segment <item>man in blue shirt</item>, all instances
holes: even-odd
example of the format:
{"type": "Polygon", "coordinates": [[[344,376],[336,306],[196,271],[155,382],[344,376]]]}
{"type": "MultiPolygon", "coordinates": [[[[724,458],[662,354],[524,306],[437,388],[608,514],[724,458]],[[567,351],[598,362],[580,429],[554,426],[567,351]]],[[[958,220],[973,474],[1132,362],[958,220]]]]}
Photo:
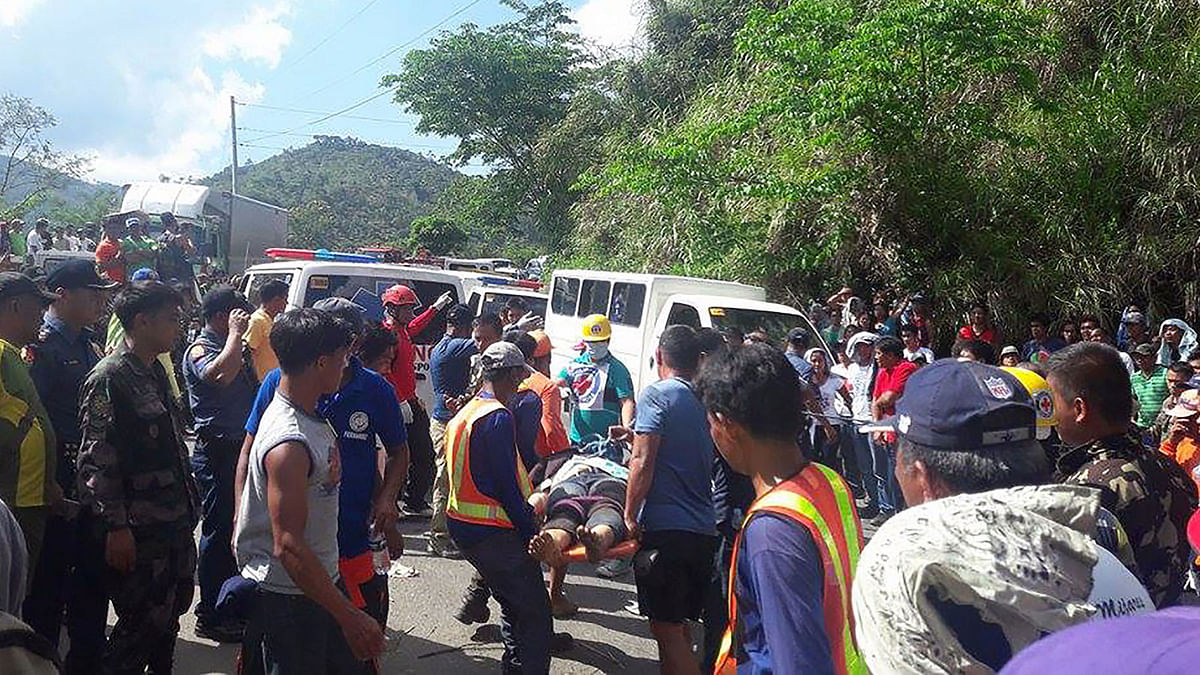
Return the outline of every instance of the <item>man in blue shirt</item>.
{"type": "Polygon", "coordinates": [[[1066,344],[1059,338],[1048,333],[1049,319],[1044,313],[1034,313],[1029,322],[1031,339],[1025,343],[1021,351],[1021,357],[1023,361],[1039,363],[1047,360],[1049,355],[1064,348],[1066,344]]]}
{"type": "Polygon", "coordinates": [[[518,347],[504,341],[491,345],[480,358],[484,383],[475,400],[467,404],[451,423],[449,433],[451,471],[447,528],[464,554],[502,606],[501,622],[504,645],[503,672],[545,673],[549,671],[552,622],[549,598],[544,587],[540,565],[526,552],[529,542],[537,533],[532,507],[526,501],[531,493],[527,474],[518,464],[515,423],[511,411],[495,402],[510,400],[529,371],[518,347]]]}
{"type": "MultiPolygon", "coordinates": [[[[624,516],[627,529],[642,541],[634,562],[640,612],[649,618],[651,631],[657,641],[662,672],[698,672],[685,619],[700,619],[705,592],[710,582],[716,544],[716,534],[711,475],[714,451],[706,414],[689,383],[698,368],[700,349],[695,330],[679,324],[665,329],[655,355],[660,380],[644,389],[638,400],[624,516]]],[[[629,438],[629,429],[616,429],[614,435],[629,438]]]]}
{"type": "MultiPolygon", "coordinates": [[[[341,480],[339,496],[338,533],[339,566],[351,600],[383,625],[387,615],[387,576],[374,574],[370,562],[369,541],[373,533],[388,536],[399,516],[397,499],[408,470],[408,451],[406,433],[394,389],[382,376],[368,369],[355,357],[350,360],[343,374],[341,389],[318,402],[318,413],[328,421],[337,435],[341,461],[341,480]],[[382,483],[378,480],[376,439],[383,445],[388,457],[382,483]]],[[[331,298],[315,303],[314,309],[328,312],[349,329],[356,343],[363,332],[362,308],[343,298],[331,298]]],[[[272,400],[281,380],[280,369],[274,369],[265,376],[245,425],[246,434],[252,438],[257,432],[261,417],[272,400]]],[[[240,497],[248,456],[248,445],[239,467],[238,493],[240,497]]]]}
{"type": "Polygon", "coordinates": [[[243,626],[215,618],[215,606],[222,584],[238,572],[232,551],[233,491],[237,461],[244,437],[244,423],[254,399],[253,377],[244,360],[242,338],[248,326],[250,305],[232,286],[216,286],[202,300],[202,318],[205,324],[200,336],[184,354],[183,371],[198,439],[192,456],[192,468],[202,500],[203,516],[196,569],[201,598],[196,607],[196,634],[220,642],[236,642],[242,638],[243,626]]]}
{"type": "MultiPolygon", "coordinates": [[[[97,322],[105,308],[109,291],[118,285],[100,278],[92,260],[71,260],[57,267],[47,278],[46,287],[60,296],[46,313],[37,343],[28,348],[32,358],[30,375],[49,416],[58,444],[57,481],[66,499],[77,502],[75,471],[81,436],[79,420],[79,394],[87,375],[103,356],[91,327],[97,322]]],[[[57,647],[62,629],[64,605],[67,613],[70,650],[64,663],[64,673],[79,673],[93,669],[104,651],[108,598],[104,591],[104,543],[90,509],[72,509],[65,514],[50,516],[36,570],[31,571],[29,595],[24,604],[24,617],[31,627],[57,647]]]]}
{"type": "Polygon", "coordinates": [[[461,555],[447,531],[445,511],[446,506],[447,482],[444,447],[446,426],[454,415],[447,402],[467,394],[472,358],[477,352],[476,345],[472,338],[473,311],[466,305],[460,304],[451,308],[447,314],[446,334],[432,350],[429,360],[429,368],[434,398],[430,430],[434,451],[436,471],[432,501],[432,514],[428,539],[428,552],[436,556],[458,559],[461,555]]]}

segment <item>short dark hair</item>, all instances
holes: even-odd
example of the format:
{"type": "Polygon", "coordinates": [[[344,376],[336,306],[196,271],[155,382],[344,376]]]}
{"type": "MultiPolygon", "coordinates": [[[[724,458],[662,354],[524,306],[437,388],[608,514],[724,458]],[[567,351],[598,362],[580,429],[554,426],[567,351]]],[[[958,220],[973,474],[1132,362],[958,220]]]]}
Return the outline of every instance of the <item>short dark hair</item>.
{"type": "Polygon", "coordinates": [[[899,334],[902,336],[906,334],[906,333],[915,336],[919,335],[919,330],[915,325],[906,323],[900,326],[899,330],[899,334]]]}
{"type": "Polygon", "coordinates": [[[260,303],[268,302],[286,296],[289,290],[289,285],[284,281],[277,279],[271,279],[262,284],[259,290],[260,303]]]}
{"type": "Polygon", "coordinates": [[[1047,328],[1051,326],[1048,316],[1042,312],[1036,312],[1030,315],[1029,320],[1030,324],[1038,323],[1047,328]]]}
{"type": "Polygon", "coordinates": [[[720,350],[728,347],[724,338],[719,331],[710,327],[703,327],[696,330],[696,337],[701,356],[710,356],[720,350]]]}
{"type": "Polygon", "coordinates": [[[706,359],[695,382],[696,392],[708,411],[720,414],[738,423],[755,437],[784,441],[795,441],[800,425],[801,386],[795,370],[781,351],[764,344],[748,344],[739,348],[722,350],[706,359]]]}
{"type": "Polygon", "coordinates": [[[969,308],[970,311],[974,311],[976,309],[981,309],[986,312],[990,313],[990,310],[988,306],[983,300],[977,300],[972,302],[969,308]]]}
{"type": "Polygon", "coordinates": [[[463,328],[471,326],[474,316],[473,310],[467,305],[459,303],[451,307],[447,314],[447,323],[451,326],[457,328],[463,328]]]}
{"type": "Polygon", "coordinates": [[[525,360],[529,361],[533,358],[537,345],[536,340],[526,332],[518,330],[508,330],[502,337],[502,341],[510,343],[516,346],[521,352],[525,360]]]}
{"type": "Polygon", "coordinates": [[[1048,379],[1053,378],[1066,399],[1083,398],[1106,422],[1115,423],[1131,419],[1133,406],[1129,374],[1121,360],[1118,351],[1109,345],[1095,342],[1080,342],[1053,353],[1047,364],[1048,379]]]}
{"type": "Polygon", "coordinates": [[[666,328],[660,338],[658,347],[665,365],[678,370],[690,373],[695,371],[699,366],[700,349],[695,330],[689,326],[683,325],[674,325],[666,328]]]}
{"type": "Polygon", "coordinates": [[[183,297],[172,287],[159,281],[141,281],[128,284],[115,298],[113,311],[122,325],[127,330],[131,329],[137,314],[154,314],[168,308],[184,306],[183,297]]]}
{"type": "Polygon", "coordinates": [[[899,338],[889,335],[880,337],[874,344],[874,349],[880,352],[900,357],[903,357],[904,347],[903,343],[899,338]]]}
{"type": "Polygon", "coordinates": [[[511,311],[515,311],[528,312],[528,305],[524,299],[518,296],[513,296],[507,300],[504,306],[505,309],[511,311]]]}
{"type": "Polygon", "coordinates": [[[971,353],[979,362],[994,365],[995,363],[995,348],[987,341],[963,339],[956,340],[952,348],[952,356],[956,358],[964,351],[971,353]]]}
{"type": "Polygon", "coordinates": [[[906,469],[918,460],[940,481],[956,494],[969,494],[1026,485],[1038,485],[1051,482],[1051,470],[1048,458],[1041,444],[1033,439],[975,449],[946,450],[922,445],[901,436],[898,441],[902,459],[906,469]]]}
{"type": "Polygon", "coordinates": [[[270,344],[277,357],[282,373],[290,375],[299,374],[317,361],[319,357],[330,354],[346,347],[351,339],[351,331],[344,322],[338,322],[330,313],[310,308],[300,308],[285,312],[274,320],[270,334],[270,344]]]}
{"type": "Polygon", "coordinates": [[[493,329],[498,337],[503,334],[503,324],[498,315],[494,313],[485,313],[475,318],[472,323],[472,327],[488,327],[493,329]]]}
{"type": "Polygon", "coordinates": [[[368,362],[372,362],[381,357],[389,349],[398,344],[397,336],[378,322],[370,322],[363,332],[358,349],[358,355],[361,360],[368,362]]]}
{"type": "Polygon", "coordinates": [[[1103,324],[1099,317],[1093,314],[1085,314],[1078,317],[1077,326],[1087,322],[1095,323],[1098,326],[1103,327],[1103,324]]]}
{"type": "Polygon", "coordinates": [[[1170,364],[1168,370],[1172,372],[1190,377],[1195,374],[1194,368],[1188,363],[1184,361],[1177,361],[1170,364]]]}

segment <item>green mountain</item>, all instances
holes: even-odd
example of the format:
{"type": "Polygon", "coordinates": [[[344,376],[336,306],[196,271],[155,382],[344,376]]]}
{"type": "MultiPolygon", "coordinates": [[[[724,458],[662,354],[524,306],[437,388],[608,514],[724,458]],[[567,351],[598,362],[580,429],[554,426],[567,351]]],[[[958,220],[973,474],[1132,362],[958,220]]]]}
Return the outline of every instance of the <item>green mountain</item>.
{"type": "Polygon", "coordinates": [[[115,209],[119,203],[121,187],[106,183],[81,180],[69,175],[13,160],[7,188],[0,197],[0,219],[21,218],[31,224],[37,217],[46,217],[55,223],[79,223],[98,220],[101,216],[115,209]],[[38,187],[48,184],[51,188],[30,199],[30,194],[38,187]]]}
{"type": "MultiPolygon", "coordinates": [[[[259,162],[240,166],[238,172],[238,193],[289,209],[289,245],[300,247],[350,248],[356,246],[404,243],[412,219],[429,214],[438,195],[461,175],[448,166],[406,150],[369,144],[353,138],[317,136],[315,141],[299,149],[285,151],[259,162]]],[[[229,189],[230,177],[227,169],[198,182],[216,188],[229,189]]]]}

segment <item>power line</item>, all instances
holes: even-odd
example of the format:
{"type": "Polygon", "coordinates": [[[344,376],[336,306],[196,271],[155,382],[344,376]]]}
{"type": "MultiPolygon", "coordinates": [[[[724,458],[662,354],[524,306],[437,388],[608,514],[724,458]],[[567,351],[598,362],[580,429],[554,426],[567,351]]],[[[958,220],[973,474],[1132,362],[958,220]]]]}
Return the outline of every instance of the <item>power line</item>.
{"type": "Polygon", "coordinates": [[[320,118],[301,124],[282,132],[274,132],[274,133],[248,140],[252,142],[266,139],[281,135],[285,135],[306,127],[315,125],[347,113],[383,96],[394,92],[395,87],[384,89],[384,90],[351,105],[336,112],[327,114],[320,118]]]}
{"type": "Polygon", "coordinates": [[[346,75],[306,95],[306,97],[320,93],[342,82],[389,57],[399,51],[414,44],[451,20],[478,4],[483,0],[473,0],[440,21],[411,39],[393,48],[346,75]]]}
{"type": "Polygon", "coordinates": [[[379,0],[370,0],[350,17],[312,47],[297,58],[286,64],[283,68],[276,71],[272,76],[277,77],[282,73],[287,71],[321,47],[377,2],[379,0]]]}
{"type": "MultiPolygon", "coordinates": [[[[284,112],[314,115],[326,115],[331,113],[324,111],[317,111],[302,109],[279,106],[274,106],[262,104],[248,103],[238,101],[237,104],[241,106],[252,107],[284,112]]],[[[396,124],[410,126],[415,126],[414,122],[408,120],[380,118],[374,117],[350,115],[343,115],[344,118],[358,120],[375,122],[396,124]]]]}
{"type": "MultiPolygon", "coordinates": [[[[240,131],[245,131],[271,134],[275,136],[283,135],[314,139],[319,135],[324,136],[337,136],[351,138],[355,138],[366,143],[388,147],[413,148],[421,148],[448,152],[452,149],[443,146],[415,143],[411,143],[401,146],[389,146],[385,144],[366,139],[360,139],[356,134],[349,132],[338,134],[331,133],[327,134],[316,134],[284,132],[245,127],[236,127],[240,131]]],[[[247,142],[252,142],[256,139],[251,139],[247,142]]],[[[239,145],[245,145],[245,143],[239,143],[239,145]]]]}

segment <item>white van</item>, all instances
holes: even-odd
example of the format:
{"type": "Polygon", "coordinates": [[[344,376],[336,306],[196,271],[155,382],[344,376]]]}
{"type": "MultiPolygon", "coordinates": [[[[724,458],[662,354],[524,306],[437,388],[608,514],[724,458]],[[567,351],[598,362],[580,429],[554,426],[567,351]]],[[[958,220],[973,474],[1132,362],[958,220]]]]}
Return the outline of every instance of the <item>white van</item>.
{"type": "Polygon", "coordinates": [[[508,301],[516,297],[522,300],[533,314],[545,318],[548,304],[548,297],[546,293],[530,289],[505,285],[497,285],[486,283],[472,290],[469,299],[466,304],[470,306],[476,316],[484,314],[499,314],[504,308],[508,301]]]}
{"type": "MultiPolygon", "coordinates": [[[[382,305],[379,298],[383,291],[395,284],[404,284],[415,292],[425,308],[448,290],[458,302],[465,302],[474,290],[482,286],[482,274],[396,264],[288,260],[252,266],[245,271],[241,289],[254,306],[259,304],[258,290],[268,280],[280,280],[289,284],[288,304],[290,308],[309,307],[321,300],[336,296],[354,300],[366,308],[368,317],[377,320],[382,319],[382,305]]],[[[420,334],[412,336],[415,347],[415,368],[418,394],[428,409],[432,409],[433,396],[429,374],[429,356],[432,349],[445,333],[445,317],[444,312],[420,334]]]]}
{"type": "Polygon", "coordinates": [[[607,315],[612,325],[610,351],[630,370],[636,392],[658,379],[654,354],[660,336],[667,326],[681,324],[696,328],[737,329],[745,334],[760,329],[770,335],[774,344],[781,344],[790,328],[801,326],[816,334],[807,318],[791,307],[767,302],[764,288],[737,283],[676,276],[577,270],[557,270],[553,276],[545,328],[553,344],[551,372],[556,375],[566,363],[579,355],[575,348],[581,341],[582,322],[585,316],[598,313],[607,315]]]}

